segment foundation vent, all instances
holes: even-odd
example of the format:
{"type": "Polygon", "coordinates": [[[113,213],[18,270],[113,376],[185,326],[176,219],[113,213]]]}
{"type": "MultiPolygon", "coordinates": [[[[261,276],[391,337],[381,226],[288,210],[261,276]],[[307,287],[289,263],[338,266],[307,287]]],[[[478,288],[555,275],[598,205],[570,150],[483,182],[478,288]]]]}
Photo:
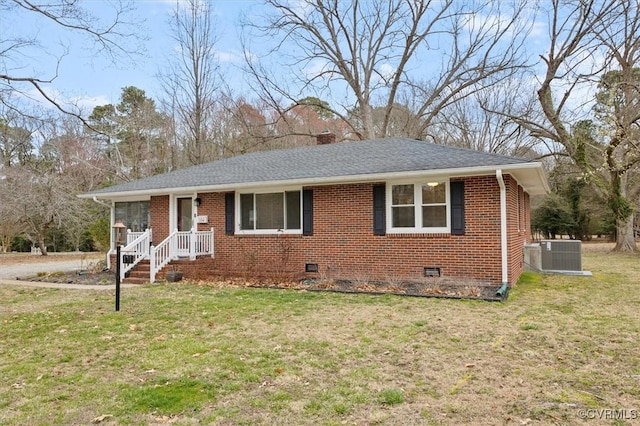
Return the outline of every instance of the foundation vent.
{"type": "Polygon", "coordinates": [[[440,277],[441,275],[441,268],[439,267],[424,267],[424,276],[427,277],[440,277]]]}

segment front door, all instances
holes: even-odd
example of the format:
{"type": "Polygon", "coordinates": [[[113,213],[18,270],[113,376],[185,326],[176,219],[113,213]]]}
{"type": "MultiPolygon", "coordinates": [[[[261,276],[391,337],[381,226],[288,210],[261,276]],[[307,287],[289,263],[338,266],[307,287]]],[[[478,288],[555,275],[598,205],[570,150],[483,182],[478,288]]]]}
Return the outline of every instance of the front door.
{"type": "Polygon", "coordinates": [[[190,231],[192,227],[193,213],[193,205],[192,198],[191,197],[187,198],[177,198],[177,214],[178,222],[177,227],[178,231],[190,231]]]}
{"type": "MultiPolygon", "coordinates": [[[[179,232],[188,232],[191,230],[193,222],[193,201],[191,197],[177,198],[177,228],[179,232]]],[[[189,256],[190,238],[190,234],[178,234],[178,248],[177,246],[179,256],[189,256]]]]}

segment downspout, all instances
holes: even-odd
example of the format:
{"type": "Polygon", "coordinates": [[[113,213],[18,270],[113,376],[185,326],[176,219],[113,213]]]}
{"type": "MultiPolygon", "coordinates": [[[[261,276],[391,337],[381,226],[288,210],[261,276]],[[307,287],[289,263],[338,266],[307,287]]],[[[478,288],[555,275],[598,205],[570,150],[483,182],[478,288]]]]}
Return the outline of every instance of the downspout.
{"type": "Polygon", "coordinates": [[[508,266],[507,233],[507,222],[506,199],[506,189],[501,168],[496,171],[496,177],[500,187],[500,228],[501,250],[501,261],[502,283],[501,287],[496,293],[497,296],[504,296],[508,288],[508,266]]]}
{"type": "MultiPolygon", "coordinates": [[[[104,202],[100,200],[94,195],[93,201],[97,203],[110,208],[110,225],[114,223],[114,207],[112,203],[110,204],[104,202]]],[[[110,271],[111,265],[110,256],[112,252],[113,242],[113,233],[110,226],[110,243],[109,248],[106,255],[106,266],[110,271]]]]}

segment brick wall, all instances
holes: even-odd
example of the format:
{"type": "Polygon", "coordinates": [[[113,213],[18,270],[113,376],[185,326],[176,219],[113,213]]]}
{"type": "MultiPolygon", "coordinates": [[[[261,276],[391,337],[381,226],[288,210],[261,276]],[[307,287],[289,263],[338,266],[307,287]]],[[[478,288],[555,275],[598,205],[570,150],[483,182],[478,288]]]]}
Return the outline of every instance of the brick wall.
{"type": "Polygon", "coordinates": [[[169,196],[152,196],[150,202],[150,225],[153,235],[153,244],[156,245],[163,241],[169,234],[169,196]]]}
{"type": "Polygon", "coordinates": [[[198,194],[204,200],[198,214],[208,214],[216,233],[216,260],[220,269],[249,275],[276,274],[304,275],[305,263],[318,264],[320,273],[307,275],[355,279],[364,278],[421,278],[425,267],[439,267],[443,276],[480,279],[495,282],[500,282],[500,263],[499,226],[499,198],[498,185],[494,177],[465,178],[466,236],[455,236],[444,234],[389,234],[385,236],[373,236],[372,184],[362,184],[313,187],[314,195],[314,232],[313,236],[287,235],[276,236],[266,235],[224,235],[224,194],[198,194]]]}
{"type": "Polygon", "coordinates": [[[517,183],[511,176],[505,178],[507,202],[507,227],[508,263],[509,267],[508,272],[508,281],[512,285],[517,281],[524,269],[524,244],[531,242],[529,201],[529,196],[517,183]]]}
{"type": "MultiPolygon", "coordinates": [[[[253,277],[276,276],[280,278],[324,277],[354,279],[375,279],[422,278],[425,267],[439,267],[443,276],[479,280],[496,284],[501,283],[501,274],[499,184],[494,176],[456,178],[465,182],[465,235],[458,236],[446,234],[388,234],[384,236],[373,236],[372,183],[310,187],[313,191],[314,212],[313,235],[225,235],[224,193],[198,193],[202,201],[197,214],[209,216],[208,223],[198,225],[199,230],[215,229],[215,259],[198,264],[184,260],[179,266],[186,276],[227,275],[253,277]],[[319,273],[305,273],[306,263],[319,265],[319,273]]],[[[513,284],[523,270],[523,243],[530,240],[528,202],[528,196],[508,174],[505,178],[507,194],[509,265],[509,283],[513,284]],[[518,208],[520,217],[518,226],[518,208]]],[[[151,197],[151,220],[156,244],[168,235],[168,197],[151,197]]]]}

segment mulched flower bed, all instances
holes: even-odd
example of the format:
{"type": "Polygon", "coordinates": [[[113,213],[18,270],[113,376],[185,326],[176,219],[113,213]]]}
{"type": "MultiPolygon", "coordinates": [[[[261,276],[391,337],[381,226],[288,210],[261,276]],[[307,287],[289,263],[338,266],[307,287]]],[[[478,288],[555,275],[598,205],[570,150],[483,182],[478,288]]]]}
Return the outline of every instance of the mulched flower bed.
{"type": "Polygon", "coordinates": [[[42,282],[66,284],[91,285],[115,285],[115,274],[109,271],[103,272],[87,272],[83,271],[77,272],[57,272],[46,274],[39,274],[36,276],[22,277],[18,277],[18,280],[37,282],[42,282]]]}
{"type": "Polygon", "coordinates": [[[449,298],[477,299],[495,301],[499,301],[506,300],[506,297],[498,296],[497,292],[501,286],[477,283],[462,283],[452,280],[432,282],[402,282],[390,285],[384,282],[378,282],[356,283],[346,280],[339,280],[332,283],[312,283],[310,289],[327,290],[354,293],[389,294],[415,296],[449,298]]]}
{"type": "Polygon", "coordinates": [[[198,280],[197,285],[216,288],[233,287],[280,289],[286,289],[310,291],[327,291],[345,293],[351,293],[374,294],[378,295],[389,294],[407,296],[464,299],[470,299],[492,301],[505,301],[508,296],[508,289],[503,296],[497,295],[500,286],[481,282],[460,280],[449,278],[426,279],[422,281],[400,281],[391,283],[380,281],[357,281],[342,279],[311,279],[299,281],[251,280],[234,278],[228,279],[222,279],[198,280]]]}
{"type": "MultiPolygon", "coordinates": [[[[481,282],[440,277],[418,281],[405,281],[389,282],[366,280],[326,279],[311,279],[298,281],[255,280],[240,278],[227,279],[219,278],[212,278],[194,282],[198,285],[217,288],[232,287],[283,289],[288,289],[314,291],[326,291],[346,293],[389,294],[408,296],[466,299],[472,299],[492,301],[505,301],[508,296],[508,291],[502,296],[497,295],[498,286],[481,282]]],[[[115,274],[111,272],[83,272],[60,272],[35,276],[18,278],[27,281],[90,285],[115,285],[115,274]]]]}
{"type": "Polygon", "coordinates": [[[345,293],[390,294],[408,296],[466,299],[474,299],[492,301],[504,301],[508,296],[508,290],[502,297],[496,293],[501,286],[477,282],[467,282],[440,278],[436,280],[414,281],[403,281],[391,283],[379,281],[369,281],[363,282],[347,280],[305,280],[300,282],[284,283],[265,283],[252,285],[256,287],[281,288],[315,291],[329,291],[345,293]]]}

